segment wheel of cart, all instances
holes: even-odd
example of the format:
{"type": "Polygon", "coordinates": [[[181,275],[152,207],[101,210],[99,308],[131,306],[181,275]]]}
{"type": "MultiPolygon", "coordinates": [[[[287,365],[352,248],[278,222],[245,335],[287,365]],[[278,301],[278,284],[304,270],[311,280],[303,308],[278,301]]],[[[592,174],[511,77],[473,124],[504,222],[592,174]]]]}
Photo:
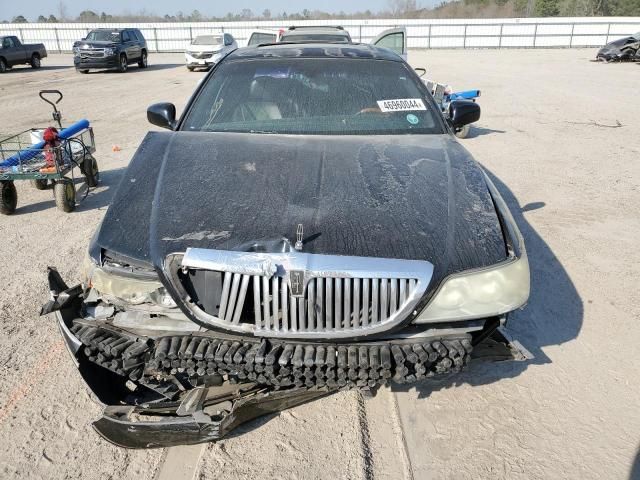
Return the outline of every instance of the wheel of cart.
{"type": "Polygon", "coordinates": [[[38,95],[53,107],[53,119],[58,125],[60,131],[42,128],[33,128],[0,140],[0,213],[8,215],[15,212],[18,199],[14,181],[28,180],[38,190],[46,190],[51,183],[56,206],[63,212],[72,212],[76,206],[76,179],[78,171],[86,186],[85,198],[91,188],[97,187],[99,180],[99,172],[98,163],[94,156],[95,150],[95,143],[93,131],[86,119],[64,128],[62,127],[61,114],[57,107],[63,96],[59,90],[42,90],[38,95]]]}

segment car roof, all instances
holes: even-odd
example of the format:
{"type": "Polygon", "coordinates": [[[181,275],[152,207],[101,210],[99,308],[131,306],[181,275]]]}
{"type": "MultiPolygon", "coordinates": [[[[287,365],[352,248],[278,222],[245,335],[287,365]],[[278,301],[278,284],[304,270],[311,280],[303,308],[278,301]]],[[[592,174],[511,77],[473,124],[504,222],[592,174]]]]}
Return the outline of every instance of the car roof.
{"type": "Polygon", "coordinates": [[[314,33],[312,34],[341,35],[346,37],[349,36],[348,31],[334,27],[297,27],[295,28],[286,30],[280,35],[283,36],[314,33]]]}
{"type": "Polygon", "coordinates": [[[402,58],[392,51],[385,48],[378,47],[368,44],[348,43],[350,44],[332,43],[288,43],[284,41],[272,44],[264,44],[237,49],[228,56],[227,59],[239,59],[278,58],[350,58],[385,60],[403,62],[402,58]]]}

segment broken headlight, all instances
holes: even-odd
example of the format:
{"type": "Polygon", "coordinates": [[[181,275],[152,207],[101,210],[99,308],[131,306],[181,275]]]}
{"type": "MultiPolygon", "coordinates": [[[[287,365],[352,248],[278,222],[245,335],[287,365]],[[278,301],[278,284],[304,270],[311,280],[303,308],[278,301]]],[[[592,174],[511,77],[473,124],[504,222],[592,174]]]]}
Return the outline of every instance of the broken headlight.
{"type": "Polygon", "coordinates": [[[152,270],[139,270],[135,271],[120,265],[109,265],[105,262],[103,266],[96,265],[88,255],[84,263],[84,282],[87,288],[94,290],[105,300],[117,303],[134,305],[153,304],[163,308],[176,308],[176,303],[159,280],[156,273],[152,270]]]}

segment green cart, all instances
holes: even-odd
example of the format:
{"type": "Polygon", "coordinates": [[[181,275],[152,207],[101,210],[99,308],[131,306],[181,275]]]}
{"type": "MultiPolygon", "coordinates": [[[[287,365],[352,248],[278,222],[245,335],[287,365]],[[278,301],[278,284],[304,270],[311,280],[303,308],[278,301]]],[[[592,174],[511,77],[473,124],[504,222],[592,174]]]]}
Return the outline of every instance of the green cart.
{"type": "Polygon", "coordinates": [[[58,208],[65,212],[74,211],[76,204],[76,176],[86,183],[85,197],[89,189],[97,186],[99,179],[99,171],[97,162],[94,156],[95,150],[95,143],[93,131],[86,120],[64,129],[61,122],[61,114],[57,107],[63,96],[59,90],[42,90],[38,95],[53,107],[53,118],[60,130],[60,137],[54,142],[43,142],[44,128],[33,128],[0,140],[0,213],[9,215],[15,212],[18,199],[14,181],[29,181],[37,190],[45,190],[52,184],[55,202],[58,208]],[[52,101],[51,94],[57,97],[52,101]]]}

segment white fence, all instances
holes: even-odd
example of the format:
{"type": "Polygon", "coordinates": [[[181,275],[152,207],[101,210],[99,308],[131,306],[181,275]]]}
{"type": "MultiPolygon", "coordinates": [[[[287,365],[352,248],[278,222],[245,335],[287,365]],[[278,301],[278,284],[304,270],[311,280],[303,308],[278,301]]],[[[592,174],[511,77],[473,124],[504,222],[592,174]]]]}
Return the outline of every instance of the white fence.
{"type": "MultiPolygon", "coordinates": [[[[597,47],[615,39],[640,31],[640,17],[577,17],[571,18],[472,19],[440,20],[421,19],[413,20],[401,19],[322,21],[295,21],[296,25],[331,25],[340,24],[350,33],[354,41],[367,43],[385,29],[400,26],[407,27],[408,48],[539,48],[562,47],[597,47]]],[[[82,39],[92,28],[136,27],[142,31],[151,50],[161,52],[183,51],[194,37],[200,34],[225,31],[232,34],[241,46],[245,44],[252,30],[286,28],[290,22],[252,21],[244,22],[143,23],[121,24],[112,23],[0,24],[0,35],[17,35],[24,43],[44,43],[49,52],[69,52],[75,40],[82,39]]]]}

